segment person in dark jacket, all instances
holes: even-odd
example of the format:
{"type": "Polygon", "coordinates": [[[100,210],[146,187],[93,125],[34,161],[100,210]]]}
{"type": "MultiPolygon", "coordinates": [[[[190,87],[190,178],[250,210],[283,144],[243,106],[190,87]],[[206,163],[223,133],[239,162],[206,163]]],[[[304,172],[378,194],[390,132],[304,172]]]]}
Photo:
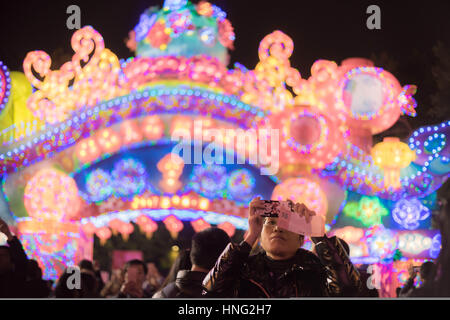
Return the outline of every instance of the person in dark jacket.
{"type": "Polygon", "coordinates": [[[214,265],[219,256],[231,240],[225,231],[218,228],[208,228],[194,235],[192,242],[190,253],[190,258],[192,266],[190,270],[182,270],[178,271],[175,281],[170,283],[155,294],[152,298],[201,298],[203,290],[202,282],[207,273],[214,265]]]}
{"type": "Polygon", "coordinates": [[[13,236],[6,222],[0,219],[0,232],[6,235],[8,246],[0,246],[0,298],[19,298],[25,296],[25,288],[27,274],[28,260],[27,256],[23,248],[21,243],[17,237],[13,236]]]}
{"type": "MultiPolygon", "coordinates": [[[[250,204],[248,221],[249,229],[244,241],[239,244],[230,243],[203,281],[206,297],[257,298],[272,298],[338,296],[343,296],[345,292],[353,292],[356,297],[362,288],[362,284],[358,272],[349,259],[344,249],[336,237],[329,237],[312,238],[318,256],[307,250],[301,249],[304,239],[301,235],[281,229],[277,225],[277,218],[269,217],[263,218],[260,213],[264,207],[260,199],[256,198],[250,204]],[[251,249],[260,236],[263,252],[255,255],[249,256],[251,249]]],[[[296,212],[305,217],[308,222],[315,213],[309,210],[305,205],[297,203],[295,207],[296,212]]]]}
{"type": "Polygon", "coordinates": [[[38,264],[36,260],[32,259],[28,261],[27,276],[25,286],[25,297],[30,298],[48,298],[50,294],[50,288],[48,285],[47,281],[42,279],[42,271],[38,264]]]}
{"type": "Polygon", "coordinates": [[[415,280],[417,275],[417,272],[411,264],[408,271],[410,276],[404,287],[400,291],[400,297],[428,297],[433,295],[429,292],[428,288],[434,279],[435,269],[435,265],[432,261],[427,261],[422,264],[420,268],[420,276],[423,282],[421,286],[417,288],[414,285],[415,280]]]}

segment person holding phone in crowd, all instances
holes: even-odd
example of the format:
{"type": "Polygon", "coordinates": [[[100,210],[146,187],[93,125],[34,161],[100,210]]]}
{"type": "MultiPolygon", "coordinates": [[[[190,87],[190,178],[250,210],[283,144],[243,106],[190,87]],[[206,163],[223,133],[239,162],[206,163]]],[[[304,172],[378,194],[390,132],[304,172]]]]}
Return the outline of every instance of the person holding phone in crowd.
{"type": "MultiPolygon", "coordinates": [[[[301,248],[304,241],[304,236],[277,227],[277,217],[262,217],[261,213],[264,209],[264,201],[257,197],[250,203],[248,220],[249,228],[244,240],[240,244],[230,243],[218,259],[215,265],[206,276],[203,282],[206,297],[261,298],[311,297],[334,296],[359,296],[363,289],[363,285],[358,272],[351,262],[344,249],[336,237],[313,237],[312,240],[315,244],[316,255],[309,251],[301,248]],[[249,256],[250,252],[259,239],[264,252],[249,256]]],[[[315,213],[304,205],[298,203],[293,206],[295,213],[305,217],[308,224],[315,213]]]]}
{"type": "Polygon", "coordinates": [[[435,271],[435,264],[430,261],[425,261],[420,267],[410,264],[408,268],[409,278],[406,283],[404,287],[400,290],[399,297],[423,297],[430,296],[430,292],[427,289],[428,285],[433,282],[435,271]],[[422,280],[422,285],[416,288],[414,283],[416,278],[419,273],[422,280]]]}
{"type": "Polygon", "coordinates": [[[124,282],[122,286],[118,295],[118,298],[151,298],[154,293],[149,287],[144,285],[146,282],[146,276],[148,272],[146,264],[140,260],[134,259],[126,263],[124,267],[124,282]]]}

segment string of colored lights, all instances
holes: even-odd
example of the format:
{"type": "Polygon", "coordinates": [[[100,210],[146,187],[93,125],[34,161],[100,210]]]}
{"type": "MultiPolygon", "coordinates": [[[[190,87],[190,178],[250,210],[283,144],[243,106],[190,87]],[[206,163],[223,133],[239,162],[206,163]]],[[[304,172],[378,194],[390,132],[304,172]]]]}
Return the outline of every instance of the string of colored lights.
{"type": "Polygon", "coordinates": [[[9,95],[10,97],[11,85],[11,80],[9,76],[9,72],[6,66],[6,64],[5,66],[1,60],[0,62],[0,113],[4,110],[8,101],[9,95]]]}

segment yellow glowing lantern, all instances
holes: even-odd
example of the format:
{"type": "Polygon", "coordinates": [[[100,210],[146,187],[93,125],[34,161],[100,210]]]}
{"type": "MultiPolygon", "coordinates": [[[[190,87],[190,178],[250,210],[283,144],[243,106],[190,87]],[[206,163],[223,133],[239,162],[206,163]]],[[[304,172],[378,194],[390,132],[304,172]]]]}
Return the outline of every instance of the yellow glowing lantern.
{"type": "Polygon", "coordinates": [[[156,115],[146,117],[141,124],[143,131],[144,136],[149,140],[155,140],[159,139],[163,136],[164,132],[164,124],[160,117],[156,115]]]}
{"type": "Polygon", "coordinates": [[[84,163],[88,163],[93,161],[98,158],[101,154],[101,151],[97,144],[96,140],[93,138],[87,138],[78,143],[76,147],[75,152],[79,160],[84,163]]]}
{"type": "Polygon", "coordinates": [[[410,149],[408,145],[400,141],[400,139],[395,137],[385,137],[382,142],[375,145],[372,149],[371,153],[375,164],[384,170],[384,186],[386,189],[390,187],[394,189],[398,189],[401,187],[400,178],[400,169],[406,168],[411,162],[415,160],[416,155],[415,152],[410,149]]]}
{"type": "Polygon", "coordinates": [[[97,131],[96,138],[97,144],[101,147],[102,151],[106,153],[113,153],[119,150],[121,146],[121,141],[120,136],[117,132],[110,128],[105,128],[98,132],[97,131]]]}

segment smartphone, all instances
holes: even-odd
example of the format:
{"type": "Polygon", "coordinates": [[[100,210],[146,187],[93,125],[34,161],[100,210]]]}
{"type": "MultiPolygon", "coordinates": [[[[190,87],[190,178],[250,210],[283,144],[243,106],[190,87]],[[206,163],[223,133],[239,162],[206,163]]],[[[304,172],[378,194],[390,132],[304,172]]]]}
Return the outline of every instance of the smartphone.
{"type": "Polygon", "coordinates": [[[262,200],[264,208],[263,209],[261,215],[263,217],[279,217],[282,212],[283,211],[287,208],[294,213],[293,202],[286,201],[268,200],[262,200]]]}
{"type": "Polygon", "coordinates": [[[413,271],[417,273],[420,272],[420,266],[413,266],[413,271]]]}
{"type": "Polygon", "coordinates": [[[264,204],[264,208],[261,216],[266,217],[274,217],[278,218],[277,225],[281,228],[302,235],[312,237],[322,237],[325,233],[325,218],[317,214],[311,217],[311,221],[307,222],[305,217],[302,217],[294,211],[294,202],[284,201],[263,200],[264,204]]]}

